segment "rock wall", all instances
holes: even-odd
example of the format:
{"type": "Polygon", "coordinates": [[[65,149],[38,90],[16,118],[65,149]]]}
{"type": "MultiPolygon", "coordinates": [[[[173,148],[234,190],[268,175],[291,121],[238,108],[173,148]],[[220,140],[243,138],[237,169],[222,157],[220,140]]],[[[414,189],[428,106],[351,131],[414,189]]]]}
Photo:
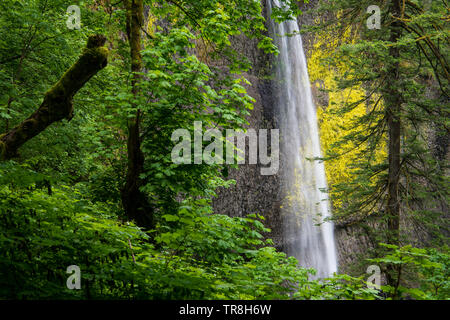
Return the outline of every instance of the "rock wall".
{"type": "MultiPolygon", "coordinates": [[[[218,190],[218,196],[213,202],[215,212],[235,216],[242,217],[252,213],[258,213],[265,217],[265,225],[273,230],[266,236],[274,241],[276,247],[282,250],[282,223],[280,213],[280,208],[282,197],[280,189],[280,169],[277,174],[265,176],[260,173],[260,164],[250,165],[247,157],[246,164],[239,165],[238,169],[230,169],[228,179],[234,179],[237,183],[228,189],[222,188],[218,190]]],[[[271,62],[273,57],[266,54],[257,48],[257,43],[243,37],[233,38],[233,47],[249,59],[253,67],[250,72],[245,75],[252,85],[247,87],[247,91],[256,101],[248,119],[249,123],[248,127],[256,130],[277,128],[273,110],[275,98],[274,93],[275,85],[271,79],[271,62]]]]}

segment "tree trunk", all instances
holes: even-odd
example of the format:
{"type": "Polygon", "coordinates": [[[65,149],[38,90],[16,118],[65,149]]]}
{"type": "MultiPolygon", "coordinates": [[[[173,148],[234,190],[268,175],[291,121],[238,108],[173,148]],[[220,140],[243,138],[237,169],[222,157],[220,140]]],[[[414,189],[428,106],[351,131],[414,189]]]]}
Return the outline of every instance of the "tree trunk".
{"type": "Polygon", "coordinates": [[[8,159],[14,157],[17,153],[17,151],[23,144],[43,131],[54,122],[59,121],[65,118],[71,120],[73,112],[73,105],[72,100],[74,95],[97,73],[107,65],[108,50],[104,46],[106,39],[103,35],[95,35],[88,38],[87,46],[77,61],[45,95],[41,106],[29,117],[20,124],[6,133],[0,136],[0,159],[8,159]]]}
{"type": "MultiPolygon", "coordinates": [[[[126,181],[125,185],[121,193],[123,206],[127,217],[135,221],[140,227],[151,228],[153,224],[153,217],[151,207],[148,202],[146,195],[141,192],[140,188],[143,184],[140,175],[143,171],[144,160],[144,156],[141,150],[140,133],[140,115],[141,111],[138,109],[135,116],[128,119],[128,140],[127,144],[128,162],[128,167],[126,181]]],[[[126,0],[125,3],[127,11],[127,33],[130,46],[131,62],[131,71],[133,72],[132,85],[132,92],[135,97],[139,94],[139,88],[136,86],[142,77],[137,73],[142,71],[141,40],[141,28],[143,24],[144,17],[142,0],[126,0]]]]}
{"type": "MultiPolygon", "coordinates": [[[[390,56],[397,59],[387,67],[387,77],[388,81],[385,88],[384,99],[386,106],[386,112],[389,138],[388,149],[388,162],[389,166],[388,175],[388,194],[386,211],[387,215],[387,226],[388,230],[387,239],[387,243],[395,245],[399,245],[400,229],[400,212],[399,183],[401,164],[401,146],[400,142],[401,134],[401,95],[399,91],[399,82],[400,78],[399,65],[400,49],[395,46],[401,36],[401,26],[397,19],[390,24],[390,43],[395,45],[390,47],[389,52],[390,56]]],[[[397,18],[401,16],[401,0],[393,0],[390,7],[390,13],[397,18]]],[[[392,273],[396,271],[394,266],[389,266],[387,277],[389,284],[394,285],[395,277],[392,273]]]]}
{"type": "MultiPolygon", "coordinates": [[[[389,235],[388,238],[389,243],[398,245],[399,237],[400,204],[399,199],[399,193],[400,159],[401,115],[401,96],[398,89],[399,83],[399,64],[398,60],[389,66],[387,75],[390,80],[386,87],[385,98],[389,138],[389,151],[388,196],[387,206],[389,235]]],[[[391,30],[390,43],[396,44],[401,35],[401,28],[400,23],[394,21],[391,26],[391,30]]],[[[401,10],[399,0],[394,0],[390,10],[394,16],[399,17],[401,10]]],[[[392,46],[389,50],[390,56],[396,59],[400,57],[399,47],[392,46]]]]}

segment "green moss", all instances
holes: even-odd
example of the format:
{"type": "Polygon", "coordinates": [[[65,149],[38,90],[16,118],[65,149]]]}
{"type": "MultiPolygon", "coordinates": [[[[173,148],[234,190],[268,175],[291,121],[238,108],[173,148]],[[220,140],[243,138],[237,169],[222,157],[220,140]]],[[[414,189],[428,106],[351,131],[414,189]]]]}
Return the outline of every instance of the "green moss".
{"type": "Polygon", "coordinates": [[[86,57],[90,63],[95,63],[100,64],[107,59],[109,51],[106,47],[96,47],[94,48],[86,48],[84,51],[82,58],[86,57]]]}
{"type": "Polygon", "coordinates": [[[100,35],[90,36],[86,46],[78,60],[67,70],[57,83],[46,92],[44,100],[37,113],[14,129],[8,145],[0,139],[0,155],[2,159],[7,157],[29,139],[37,134],[53,122],[67,118],[69,121],[73,115],[73,109],[72,98],[85,84],[88,80],[107,65],[108,49],[104,46],[107,37],[100,35]]]}
{"type": "Polygon", "coordinates": [[[65,91],[62,83],[62,79],[64,78],[67,73],[67,71],[62,78],[51,88],[45,93],[45,96],[49,99],[54,99],[60,96],[64,96],[65,91]]]}
{"type": "Polygon", "coordinates": [[[32,118],[25,120],[22,125],[22,126],[25,130],[29,130],[27,129],[32,128],[36,126],[37,122],[37,120],[32,118]]]}
{"type": "Polygon", "coordinates": [[[60,98],[65,98],[73,96],[85,83],[93,75],[106,66],[109,50],[105,47],[96,47],[92,48],[85,48],[82,55],[72,67],[68,69],[57,83],[45,93],[47,99],[52,100],[60,98]]]}
{"type": "Polygon", "coordinates": [[[87,44],[87,48],[91,48],[102,47],[105,43],[107,39],[106,38],[104,35],[102,35],[96,34],[98,35],[93,35],[88,38],[87,44]]]}
{"type": "MultiPolygon", "coordinates": [[[[4,142],[0,141],[0,159],[4,159],[4,158],[6,151],[6,146],[4,142]]],[[[4,136],[3,134],[0,138],[4,136]]]]}
{"type": "Polygon", "coordinates": [[[26,140],[27,136],[26,132],[24,130],[24,124],[22,124],[16,128],[16,133],[14,134],[22,140],[26,140]]]}

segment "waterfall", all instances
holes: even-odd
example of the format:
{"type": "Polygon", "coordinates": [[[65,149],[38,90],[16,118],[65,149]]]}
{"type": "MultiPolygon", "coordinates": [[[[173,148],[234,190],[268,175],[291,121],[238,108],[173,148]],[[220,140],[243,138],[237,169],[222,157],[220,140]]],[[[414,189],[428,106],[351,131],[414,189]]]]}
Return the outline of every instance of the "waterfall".
{"type": "MultiPolygon", "coordinates": [[[[281,210],[283,217],[284,249],[288,255],[296,257],[301,266],[313,268],[317,270],[316,278],[323,278],[331,275],[337,271],[337,262],[332,221],[324,222],[325,218],[330,216],[330,206],[326,193],[320,191],[327,189],[325,170],[323,162],[307,160],[317,157],[321,157],[319,135],[316,112],[312,97],[305,55],[303,50],[302,39],[299,34],[289,37],[285,36],[299,31],[297,21],[291,20],[278,24],[272,20],[271,31],[281,53],[277,56],[277,76],[278,88],[275,93],[278,97],[275,108],[280,130],[281,140],[280,140],[282,168],[282,188],[285,196],[281,210]]],[[[269,15],[272,9],[272,1],[275,6],[280,7],[278,0],[267,0],[269,15]]]]}

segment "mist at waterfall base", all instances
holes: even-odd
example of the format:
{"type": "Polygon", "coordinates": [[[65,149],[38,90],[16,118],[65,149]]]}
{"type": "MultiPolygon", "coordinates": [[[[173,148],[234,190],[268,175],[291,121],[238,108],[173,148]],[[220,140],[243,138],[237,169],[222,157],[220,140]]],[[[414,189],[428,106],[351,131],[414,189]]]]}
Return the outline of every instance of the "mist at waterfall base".
{"type": "MultiPolygon", "coordinates": [[[[297,258],[301,266],[316,269],[317,273],[312,279],[323,278],[330,276],[337,271],[337,261],[333,227],[332,222],[323,220],[331,215],[329,202],[326,193],[320,190],[327,190],[327,184],[324,165],[321,161],[309,160],[321,157],[319,134],[316,111],[312,97],[305,55],[300,34],[292,36],[285,36],[299,31],[297,20],[290,20],[278,24],[272,20],[271,27],[271,32],[280,52],[276,60],[276,73],[278,85],[275,111],[281,135],[280,146],[283,165],[282,179],[284,198],[282,209],[283,223],[284,251],[289,255],[297,258]]],[[[279,7],[278,0],[267,0],[269,15],[273,5],[279,7]]]]}

